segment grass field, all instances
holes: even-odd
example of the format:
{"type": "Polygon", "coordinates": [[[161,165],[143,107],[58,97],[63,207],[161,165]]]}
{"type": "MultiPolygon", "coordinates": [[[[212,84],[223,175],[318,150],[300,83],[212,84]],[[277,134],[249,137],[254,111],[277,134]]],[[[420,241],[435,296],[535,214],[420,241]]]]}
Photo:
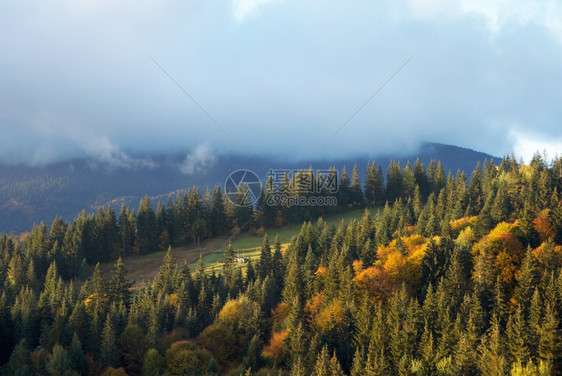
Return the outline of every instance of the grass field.
{"type": "MultiPolygon", "coordinates": [[[[229,240],[228,236],[224,236],[205,240],[200,246],[185,246],[172,249],[180,267],[185,261],[194,272],[201,255],[205,270],[210,272],[214,269],[218,272],[222,267],[221,260],[229,240]]],[[[146,281],[153,279],[157,274],[165,254],[164,250],[146,255],[137,255],[127,256],[124,260],[130,279],[135,281],[135,286],[140,286],[146,281]]],[[[245,233],[230,241],[238,257],[242,257],[254,260],[259,257],[259,248],[263,240],[261,236],[245,233]]],[[[279,228],[272,228],[266,230],[272,244],[277,233],[282,244],[289,243],[292,237],[300,231],[302,224],[290,224],[279,228]]],[[[363,215],[365,209],[358,209],[342,213],[331,215],[324,218],[329,225],[338,225],[342,220],[349,222],[355,219],[360,219],[363,215]]],[[[101,264],[101,271],[105,276],[109,276],[114,263],[101,264]]],[[[377,209],[370,209],[373,216],[377,209]]],[[[237,267],[244,267],[244,264],[238,264],[237,267]]]]}
{"type": "MultiPolygon", "coordinates": [[[[260,236],[245,233],[240,235],[237,239],[231,240],[233,248],[237,256],[254,260],[258,258],[260,253],[259,249],[264,239],[260,236]]],[[[289,243],[292,237],[299,233],[303,223],[298,224],[291,224],[278,228],[272,228],[266,230],[272,246],[276,235],[279,235],[281,244],[289,243]]],[[[202,258],[205,270],[210,272],[214,269],[218,272],[223,267],[219,261],[223,259],[223,254],[226,248],[227,240],[225,240],[225,244],[221,247],[203,256],[202,258]]],[[[324,219],[328,225],[333,225],[337,226],[342,220],[349,222],[355,219],[361,219],[364,213],[364,209],[358,209],[327,216],[324,219]]],[[[199,260],[195,260],[190,266],[194,271],[199,260]]],[[[378,208],[370,209],[372,216],[378,208]]],[[[241,264],[238,266],[242,267],[245,265],[241,264]]]]}

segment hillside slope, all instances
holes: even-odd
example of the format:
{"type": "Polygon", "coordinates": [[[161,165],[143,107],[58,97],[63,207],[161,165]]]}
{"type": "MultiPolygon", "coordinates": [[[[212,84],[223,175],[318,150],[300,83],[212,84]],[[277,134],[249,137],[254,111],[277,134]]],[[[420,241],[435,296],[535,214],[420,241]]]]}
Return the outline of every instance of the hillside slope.
{"type": "Polygon", "coordinates": [[[0,233],[15,233],[28,230],[33,224],[43,221],[50,223],[56,215],[71,220],[83,209],[89,212],[93,211],[99,206],[111,204],[117,208],[123,203],[135,207],[143,196],[148,195],[153,201],[166,200],[169,193],[178,191],[194,186],[204,189],[208,186],[223,185],[226,178],[231,172],[240,169],[251,169],[264,179],[270,168],[296,169],[301,168],[326,168],[333,166],[340,170],[345,165],[349,170],[356,162],[359,168],[360,176],[364,176],[366,164],[369,160],[374,160],[385,169],[391,160],[400,160],[403,165],[409,160],[413,163],[417,157],[427,165],[431,159],[442,160],[446,171],[472,171],[477,162],[494,157],[490,155],[459,147],[433,143],[425,143],[415,155],[400,157],[401,152],[397,151],[395,155],[373,156],[365,156],[352,159],[285,161],[276,159],[231,155],[219,155],[211,167],[198,169],[196,173],[186,174],[180,169],[185,155],[150,156],[151,163],[133,168],[116,167],[100,162],[84,159],[73,160],[46,166],[0,166],[0,233]]]}

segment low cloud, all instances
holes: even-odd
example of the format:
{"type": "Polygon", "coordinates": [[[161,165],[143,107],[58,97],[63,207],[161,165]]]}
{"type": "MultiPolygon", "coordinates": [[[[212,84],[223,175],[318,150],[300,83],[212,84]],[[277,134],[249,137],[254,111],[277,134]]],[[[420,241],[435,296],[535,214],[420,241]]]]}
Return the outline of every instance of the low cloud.
{"type": "Polygon", "coordinates": [[[271,0],[233,0],[232,2],[234,14],[235,19],[240,22],[244,21],[246,18],[251,16],[255,14],[260,6],[271,2],[271,0]]]}
{"type": "Polygon", "coordinates": [[[0,1],[0,46],[11,53],[0,55],[0,92],[0,163],[43,164],[78,157],[92,157],[118,167],[151,165],[151,160],[137,157],[194,150],[182,165],[187,174],[206,160],[196,153],[197,145],[208,145],[220,154],[239,153],[238,147],[206,116],[206,112],[251,155],[291,158],[328,158],[390,153],[413,148],[421,141],[454,144],[498,155],[523,150],[522,137],[507,137],[511,129],[525,135],[533,134],[538,143],[561,139],[562,55],[562,11],[560,1],[526,2],[451,0],[360,1],[351,5],[348,1],[246,0],[195,3],[176,0],[73,1],[34,0],[11,3],[0,1]],[[413,53],[414,57],[322,150],[316,151],[413,53]],[[202,108],[193,103],[172,81],[176,81],[202,108]],[[152,56],[174,80],[163,73],[147,56],[152,56]]]}
{"type": "Polygon", "coordinates": [[[191,175],[202,172],[206,169],[213,167],[216,160],[216,158],[209,146],[205,145],[198,145],[193,151],[188,154],[183,162],[180,166],[180,171],[187,175],[191,175]]]}
{"type": "Polygon", "coordinates": [[[531,133],[526,133],[518,131],[511,131],[508,136],[513,139],[514,147],[514,155],[517,159],[521,159],[525,162],[530,162],[534,155],[538,153],[544,158],[546,162],[550,162],[554,158],[562,156],[560,153],[562,152],[562,138],[554,138],[547,139],[539,135],[531,133]]]}

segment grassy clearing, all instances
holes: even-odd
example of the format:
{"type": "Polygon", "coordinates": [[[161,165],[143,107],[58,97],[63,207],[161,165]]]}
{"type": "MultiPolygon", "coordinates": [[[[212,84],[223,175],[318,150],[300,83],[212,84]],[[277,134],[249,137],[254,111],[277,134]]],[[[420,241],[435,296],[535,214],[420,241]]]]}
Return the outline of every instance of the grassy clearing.
{"type": "MultiPolygon", "coordinates": [[[[132,255],[124,258],[124,262],[129,273],[130,280],[135,281],[135,286],[140,286],[146,281],[152,280],[157,274],[165,254],[165,250],[145,255],[132,255]]],[[[173,249],[176,258],[180,267],[185,262],[191,265],[198,260],[200,255],[205,255],[213,252],[218,248],[222,247],[227,241],[227,237],[225,236],[206,240],[201,246],[189,246],[177,247],[173,249]]],[[[102,273],[109,278],[114,262],[100,264],[102,273]]]]}
{"type": "MultiPolygon", "coordinates": [[[[237,256],[247,258],[253,261],[259,258],[259,249],[262,243],[263,238],[259,236],[244,233],[236,239],[231,241],[234,250],[237,256]]],[[[276,235],[278,235],[282,245],[290,242],[291,238],[299,233],[302,227],[302,224],[289,224],[280,228],[272,228],[266,230],[272,244],[276,235]]],[[[225,244],[213,252],[205,255],[202,259],[204,265],[204,269],[209,272],[213,270],[218,272],[222,267],[221,261],[227,244],[225,244]]],[[[357,209],[346,212],[327,216],[324,219],[328,225],[338,226],[343,219],[347,223],[355,219],[361,219],[364,213],[364,209],[357,209]]],[[[198,261],[198,259],[190,265],[191,270],[195,271],[198,261]]],[[[380,208],[370,208],[371,216],[380,208]]],[[[239,267],[245,266],[240,263],[239,267]]]]}
{"type": "MultiPolygon", "coordinates": [[[[221,261],[229,239],[225,236],[209,239],[199,246],[189,246],[177,247],[173,249],[178,265],[189,264],[191,270],[195,271],[200,256],[202,257],[204,268],[208,273],[214,270],[218,272],[222,269],[221,261]]],[[[124,260],[131,280],[135,281],[135,287],[141,286],[146,281],[152,280],[157,274],[165,254],[164,250],[146,255],[135,255],[127,256],[124,260]]],[[[259,248],[262,242],[262,237],[245,233],[231,241],[237,256],[255,260],[259,257],[259,248]]],[[[292,237],[299,233],[303,224],[291,224],[278,228],[266,229],[272,244],[277,233],[282,244],[289,243],[292,237]]],[[[355,219],[361,219],[365,209],[358,209],[342,213],[331,215],[324,218],[328,224],[337,226],[342,220],[349,222],[355,219]]],[[[100,264],[102,273],[109,278],[114,262],[100,264]]],[[[370,209],[372,216],[379,208],[370,209]]],[[[245,264],[237,264],[237,267],[245,267],[245,264]]]]}

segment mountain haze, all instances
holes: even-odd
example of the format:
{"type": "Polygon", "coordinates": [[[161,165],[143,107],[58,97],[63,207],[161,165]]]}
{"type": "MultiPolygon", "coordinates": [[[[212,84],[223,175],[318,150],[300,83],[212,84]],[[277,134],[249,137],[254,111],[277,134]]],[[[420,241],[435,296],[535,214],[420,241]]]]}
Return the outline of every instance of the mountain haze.
{"type": "Polygon", "coordinates": [[[45,166],[0,166],[0,232],[16,233],[28,230],[34,224],[44,220],[48,225],[57,215],[70,220],[83,209],[90,213],[100,206],[112,205],[118,208],[123,203],[136,207],[141,197],[148,195],[153,202],[166,200],[170,192],[178,192],[196,186],[202,191],[217,184],[222,188],[225,180],[230,173],[238,169],[250,169],[261,177],[263,183],[269,169],[302,169],[307,168],[322,169],[334,166],[340,171],[345,165],[349,171],[356,163],[362,178],[368,161],[374,160],[385,170],[391,160],[399,160],[403,166],[409,161],[413,164],[418,157],[426,166],[432,159],[441,160],[446,171],[454,173],[459,170],[469,174],[478,162],[496,157],[487,154],[455,146],[432,143],[424,143],[416,154],[403,156],[399,150],[393,155],[363,156],[352,159],[312,160],[293,161],[251,156],[225,154],[188,161],[183,154],[145,156],[137,159],[145,162],[129,165],[119,165],[88,159],[76,159],[45,166]]]}

